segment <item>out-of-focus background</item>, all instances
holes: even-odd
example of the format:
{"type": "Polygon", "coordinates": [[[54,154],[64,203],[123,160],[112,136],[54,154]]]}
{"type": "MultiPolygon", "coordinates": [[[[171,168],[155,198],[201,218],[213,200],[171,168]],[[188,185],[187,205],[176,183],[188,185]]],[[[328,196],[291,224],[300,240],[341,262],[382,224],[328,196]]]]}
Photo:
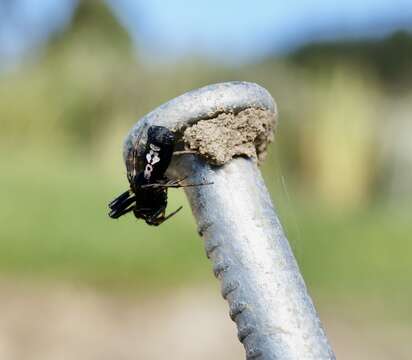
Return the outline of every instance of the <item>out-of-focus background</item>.
{"type": "Polygon", "coordinates": [[[412,3],[399,0],[329,2],[325,0],[303,1],[148,1],[0,0],[0,358],[4,360],[35,359],[239,359],[245,357],[225,302],[220,298],[218,281],[214,279],[184,194],[179,190],[170,191],[170,210],[183,203],[184,211],[158,228],[150,227],[130,216],[114,221],[107,217],[107,202],[128,187],[121,156],[123,137],[138,118],[162,103],[190,89],[217,82],[236,80],[255,81],[269,90],[277,101],[280,114],[276,137],[262,171],[338,359],[409,359],[412,351],[412,217],[412,3]]]}

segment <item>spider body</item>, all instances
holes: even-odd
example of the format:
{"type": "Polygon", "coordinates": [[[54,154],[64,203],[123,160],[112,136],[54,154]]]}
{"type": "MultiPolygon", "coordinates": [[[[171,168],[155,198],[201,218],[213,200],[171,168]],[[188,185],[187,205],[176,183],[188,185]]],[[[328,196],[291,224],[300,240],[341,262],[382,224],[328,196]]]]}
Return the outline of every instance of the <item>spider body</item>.
{"type": "Polygon", "coordinates": [[[170,164],[172,158],[176,140],[174,133],[165,127],[157,126],[152,126],[148,128],[146,148],[143,154],[138,154],[137,148],[138,141],[126,161],[127,177],[131,188],[113,200],[109,205],[110,210],[109,215],[112,218],[118,218],[132,211],[134,215],[137,219],[143,219],[147,224],[157,226],[177,213],[182,207],[166,216],[167,198],[167,191],[169,187],[182,187],[181,180],[171,180],[166,177],[165,173],[170,164]]]}

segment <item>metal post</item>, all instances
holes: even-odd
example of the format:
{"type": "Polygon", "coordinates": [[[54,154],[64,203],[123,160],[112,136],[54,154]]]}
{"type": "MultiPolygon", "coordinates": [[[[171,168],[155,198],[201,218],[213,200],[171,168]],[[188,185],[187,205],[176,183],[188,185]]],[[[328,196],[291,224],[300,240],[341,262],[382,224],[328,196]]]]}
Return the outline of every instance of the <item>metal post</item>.
{"type": "MultiPolygon", "coordinates": [[[[221,280],[223,297],[229,302],[230,316],[237,323],[239,339],[245,347],[247,359],[335,359],[308,293],[294,257],[272,204],[262,177],[254,159],[236,158],[219,167],[212,166],[196,155],[184,155],[172,164],[170,171],[171,175],[189,176],[188,181],[192,183],[213,182],[210,186],[191,187],[185,189],[198,225],[198,232],[204,238],[207,256],[212,260],[214,275],[221,280]]],[[[144,133],[148,126],[156,124],[169,127],[178,133],[202,119],[208,119],[222,112],[235,112],[248,108],[259,108],[274,112],[276,108],[272,99],[266,90],[255,84],[236,82],[213,85],[187,93],[158,108],[143,118],[132,130],[126,140],[124,153],[126,157],[137,138],[144,145],[144,133]]]]}

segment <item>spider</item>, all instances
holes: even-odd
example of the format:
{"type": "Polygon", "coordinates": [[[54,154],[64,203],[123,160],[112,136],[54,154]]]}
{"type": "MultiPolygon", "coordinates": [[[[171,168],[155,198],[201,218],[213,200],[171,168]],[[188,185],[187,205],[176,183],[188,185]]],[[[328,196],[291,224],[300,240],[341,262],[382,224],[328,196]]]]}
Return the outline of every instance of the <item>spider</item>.
{"type": "Polygon", "coordinates": [[[140,157],[137,150],[138,140],[130,156],[126,161],[127,177],[130,185],[130,189],[120,195],[113,200],[109,204],[110,211],[109,216],[116,219],[132,211],[137,219],[143,219],[147,224],[157,226],[173,216],[183,208],[181,207],[166,216],[167,198],[167,192],[168,188],[177,188],[182,187],[206,185],[207,184],[181,184],[185,178],[179,179],[169,179],[164,175],[172,159],[176,139],[174,133],[165,127],[159,126],[149,126],[147,133],[147,142],[145,150],[140,157]]]}

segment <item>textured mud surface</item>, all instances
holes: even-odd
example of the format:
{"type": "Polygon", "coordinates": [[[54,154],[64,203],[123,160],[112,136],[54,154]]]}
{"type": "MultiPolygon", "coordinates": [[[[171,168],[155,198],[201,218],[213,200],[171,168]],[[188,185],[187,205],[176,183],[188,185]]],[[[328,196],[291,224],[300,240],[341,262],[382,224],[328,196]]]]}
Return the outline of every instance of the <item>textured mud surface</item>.
{"type": "Polygon", "coordinates": [[[197,151],[210,162],[216,165],[222,165],[234,157],[239,156],[244,156],[256,159],[262,161],[266,154],[267,145],[273,140],[273,133],[276,123],[276,115],[270,111],[250,108],[242,111],[237,114],[229,113],[223,113],[214,118],[200,121],[194,125],[186,129],[184,133],[184,140],[188,149],[197,151]]]}

